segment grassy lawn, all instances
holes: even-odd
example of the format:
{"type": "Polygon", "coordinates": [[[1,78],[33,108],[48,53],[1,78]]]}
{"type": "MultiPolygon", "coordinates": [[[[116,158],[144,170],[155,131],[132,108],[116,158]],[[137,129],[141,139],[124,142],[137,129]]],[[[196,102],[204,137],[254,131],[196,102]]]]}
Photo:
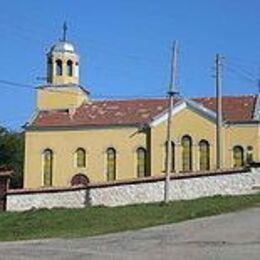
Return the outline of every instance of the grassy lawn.
{"type": "Polygon", "coordinates": [[[81,209],[55,209],[49,210],[45,209],[39,210],[33,210],[20,213],[10,213],[6,212],[0,214],[0,240],[36,239],[41,238],[61,237],[65,238],[89,236],[113,232],[138,229],[162,224],[178,222],[190,219],[219,214],[243,209],[249,207],[260,205],[260,194],[255,195],[237,196],[219,196],[197,199],[196,200],[172,202],[167,205],[160,203],[154,203],[120,207],[111,208],[103,207],[96,207],[81,209]]]}

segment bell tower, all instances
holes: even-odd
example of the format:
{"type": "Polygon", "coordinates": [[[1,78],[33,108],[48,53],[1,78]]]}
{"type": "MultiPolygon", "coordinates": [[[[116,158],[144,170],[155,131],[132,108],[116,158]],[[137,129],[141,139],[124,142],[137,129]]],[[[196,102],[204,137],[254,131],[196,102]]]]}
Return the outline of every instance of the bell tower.
{"type": "Polygon", "coordinates": [[[85,88],[80,85],[79,74],[79,55],[76,53],[74,45],[67,40],[67,26],[64,22],[63,29],[63,34],[61,39],[57,43],[52,46],[47,54],[47,84],[37,87],[37,110],[51,110],[64,109],[68,110],[73,111],[84,103],[89,102],[89,92],[85,88]]]}
{"type": "Polygon", "coordinates": [[[55,85],[74,84],[79,84],[79,57],[75,50],[74,45],[67,40],[67,31],[68,29],[66,23],[64,23],[63,28],[63,33],[62,37],[59,42],[58,42],[52,46],[47,54],[47,83],[55,85]]]}

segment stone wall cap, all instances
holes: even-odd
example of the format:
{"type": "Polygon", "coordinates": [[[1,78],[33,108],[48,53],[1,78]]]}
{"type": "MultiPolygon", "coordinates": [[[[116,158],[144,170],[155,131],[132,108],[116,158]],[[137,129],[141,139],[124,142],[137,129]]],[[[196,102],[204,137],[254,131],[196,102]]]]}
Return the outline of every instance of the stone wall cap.
{"type": "MultiPolygon", "coordinates": [[[[249,169],[244,168],[240,167],[242,168],[230,169],[212,170],[208,171],[190,172],[185,172],[173,173],[169,176],[171,180],[178,179],[186,179],[193,178],[208,177],[212,176],[225,175],[236,174],[245,173],[249,172],[249,169]]],[[[152,182],[156,182],[165,180],[165,176],[163,175],[160,175],[156,176],[152,176],[140,178],[131,179],[127,180],[120,180],[108,182],[103,182],[89,183],[88,187],[91,188],[100,188],[114,186],[125,185],[136,184],[152,182]]]]}

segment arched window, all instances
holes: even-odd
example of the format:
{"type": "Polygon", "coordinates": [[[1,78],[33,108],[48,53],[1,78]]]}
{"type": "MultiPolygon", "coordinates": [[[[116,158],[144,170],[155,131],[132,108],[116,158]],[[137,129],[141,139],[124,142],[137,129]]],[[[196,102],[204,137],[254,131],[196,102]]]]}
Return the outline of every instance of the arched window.
{"type": "Polygon", "coordinates": [[[62,60],[58,59],[57,61],[56,59],[56,74],[57,76],[61,76],[63,74],[62,71],[62,60]]]}
{"type": "Polygon", "coordinates": [[[43,185],[46,186],[51,186],[52,184],[53,165],[53,154],[52,150],[48,149],[46,149],[43,153],[43,185]]]}
{"type": "Polygon", "coordinates": [[[199,150],[200,166],[200,170],[202,171],[211,169],[210,168],[210,146],[208,142],[209,141],[203,140],[202,139],[199,143],[199,150]]]}
{"type": "Polygon", "coordinates": [[[182,144],[182,170],[185,172],[192,171],[192,141],[191,137],[186,135],[182,137],[181,146],[182,144]]]}
{"type": "Polygon", "coordinates": [[[77,62],[76,61],[73,67],[73,76],[77,78],[79,77],[79,63],[77,62]]]}
{"type": "Polygon", "coordinates": [[[73,76],[73,62],[70,60],[68,60],[67,63],[67,75],[69,76],[73,76]]]}
{"type": "Polygon", "coordinates": [[[171,142],[171,171],[174,172],[175,170],[175,143],[173,142],[171,142]]]}
{"type": "Polygon", "coordinates": [[[108,148],[106,153],[107,155],[107,179],[108,181],[112,181],[116,179],[116,150],[113,148],[108,148]]]}
{"type": "Polygon", "coordinates": [[[48,80],[52,75],[53,71],[53,67],[52,60],[51,58],[48,58],[48,64],[47,65],[48,73],[47,77],[48,75],[48,80]]]}
{"type": "Polygon", "coordinates": [[[137,176],[140,177],[145,177],[147,174],[147,154],[146,149],[145,149],[141,147],[137,149],[137,176]]]}
{"type": "Polygon", "coordinates": [[[253,146],[248,146],[247,149],[246,156],[246,160],[247,164],[249,164],[253,162],[254,161],[253,154],[253,146]]]}
{"type": "Polygon", "coordinates": [[[76,165],[78,168],[82,168],[86,167],[86,151],[82,148],[78,148],[76,151],[76,165]]]}
{"type": "Polygon", "coordinates": [[[244,164],[244,151],[243,147],[239,146],[235,146],[233,149],[233,166],[236,167],[242,167],[244,164]]]}
{"type": "MultiPolygon", "coordinates": [[[[175,170],[175,143],[173,142],[171,142],[170,153],[170,168],[171,172],[174,172],[175,170]]],[[[165,160],[164,158],[165,172],[167,169],[167,151],[168,147],[167,146],[167,142],[165,142],[165,157],[164,155],[165,160]]]]}

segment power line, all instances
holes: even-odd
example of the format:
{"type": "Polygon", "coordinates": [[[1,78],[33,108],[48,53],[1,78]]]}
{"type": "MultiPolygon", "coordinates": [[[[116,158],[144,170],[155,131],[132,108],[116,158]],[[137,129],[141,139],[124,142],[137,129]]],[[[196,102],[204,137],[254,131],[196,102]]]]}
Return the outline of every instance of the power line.
{"type": "Polygon", "coordinates": [[[240,73],[245,75],[250,78],[255,78],[256,76],[256,75],[253,71],[252,73],[252,69],[249,69],[244,66],[238,65],[234,63],[231,61],[232,62],[227,62],[227,67],[229,67],[233,68],[233,69],[238,71],[240,73]]]}
{"type": "Polygon", "coordinates": [[[234,58],[229,58],[231,59],[227,59],[226,66],[225,65],[227,73],[233,77],[233,79],[240,80],[245,82],[249,82],[255,86],[257,86],[257,92],[259,92],[259,88],[258,84],[259,80],[259,77],[257,76],[260,70],[260,68],[258,71],[259,65],[257,67],[256,63],[253,65],[248,65],[248,62],[245,62],[243,59],[239,58],[235,58],[235,60],[239,60],[239,62],[234,62],[234,58]]]}
{"type": "Polygon", "coordinates": [[[258,79],[255,76],[255,78],[247,76],[241,73],[232,67],[226,66],[226,71],[237,78],[238,79],[243,80],[241,81],[254,82],[258,79]]]}
{"type": "Polygon", "coordinates": [[[252,67],[259,67],[260,61],[260,60],[256,61],[258,60],[252,60],[244,59],[240,57],[232,56],[228,56],[228,59],[233,61],[234,62],[243,66],[252,67]]]}
{"type": "MultiPolygon", "coordinates": [[[[109,100],[118,99],[127,99],[146,98],[165,98],[164,96],[160,95],[147,94],[140,96],[142,95],[100,95],[98,94],[93,97],[93,101],[94,100],[98,101],[98,99],[111,99],[109,100]]],[[[0,79],[0,84],[2,84],[2,87],[6,87],[19,88],[24,89],[22,90],[34,91],[37,89],[31,85],[27,84],[10,81],[8,80],[0,79]]],[[[74,92],[69,91],[67,90],[61,90],[63,91],[58,90],[45,88],[44,90],[46,91],[62,94],[76,95],[78,96],[79,95],[74,92]]],[[[26,116],[16,117],[2,119],[0,121],[1,122],[6,124],[8,120],[9,121],[23,120],[26,116]]]]}
{"type": "MultiPolygon", "coordinates": [[[[97,98],[109,98],[113,99],[120,98],[126,98],[124,99],[131,98],[152,97],[158,97],[158,95],[156,95],[153,93],[145,93],[147,94],[137,95],[105,95],[97,94],[92,97],[97,98]]],[[[5,87],[11,86],[12,87],[16,87],[24,89],[31,91],[34,90],[34,91],[38,89],[32,86],[32,85],[15,82],[11,81],[5,80],[0,79],[0,84],[4,84],[5,87]]],[[[50,89],[48,87],[44,88],[44,90],[49,92],[62,94],[73,95],[78,96],[78,94],[72,91],[66,90],[59,90],[58,87],[55,89],[54,90],[55,86],[50,86],[54,88],[50,89]]]]}
{"type": "Polygon", "coordinates": [[[23,88],[32,90],[34,89],[31,85],[20,83],[15,82],[6,80],[0,79],[0,83],[10,86],[20,87],[23,88]]]}

